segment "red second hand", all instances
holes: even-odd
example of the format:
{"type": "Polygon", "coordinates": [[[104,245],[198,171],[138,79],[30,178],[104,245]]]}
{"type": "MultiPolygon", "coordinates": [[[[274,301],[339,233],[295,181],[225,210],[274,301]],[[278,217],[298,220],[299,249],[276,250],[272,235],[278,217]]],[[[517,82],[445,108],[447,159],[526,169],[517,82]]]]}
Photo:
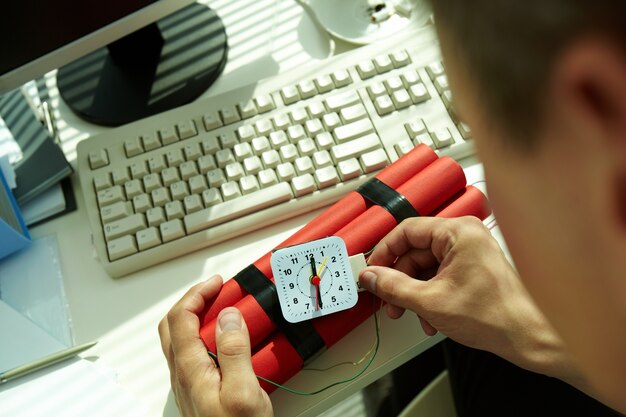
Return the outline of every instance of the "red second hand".
{"type": "Polygon", "coordinates": [[[319,286],[321,280],[318,276],[314,276],[313,278],[312,276],[311,283],[314,285],[316,289],[316,298],[315,302],[316,310],[317,312],[319,309],[319,295],[320,291],[319,286]]]}

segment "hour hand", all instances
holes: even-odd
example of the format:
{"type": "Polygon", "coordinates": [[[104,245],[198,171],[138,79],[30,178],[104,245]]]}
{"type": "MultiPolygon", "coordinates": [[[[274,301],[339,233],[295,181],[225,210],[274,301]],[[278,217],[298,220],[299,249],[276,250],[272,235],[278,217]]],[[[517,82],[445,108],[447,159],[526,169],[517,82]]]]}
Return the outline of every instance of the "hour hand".
{"type": "Polygon", "coordinates": [[[314,277],[318,276],[317,274],[317,270],[315,260],[313,256],[311,256],[310,261],[312,277],[314,277]]]}

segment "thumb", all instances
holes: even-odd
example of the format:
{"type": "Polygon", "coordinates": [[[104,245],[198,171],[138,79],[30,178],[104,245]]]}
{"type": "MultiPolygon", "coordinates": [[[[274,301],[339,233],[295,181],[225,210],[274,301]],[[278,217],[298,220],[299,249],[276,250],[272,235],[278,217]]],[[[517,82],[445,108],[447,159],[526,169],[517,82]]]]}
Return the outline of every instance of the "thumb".
{"type": "Polygon", "coordinates": [[[422,301],[421,296],[428,286],[428,282],[417,280],[404,273],[391,268],[379,266],[369,266],[360,273],[359,279],[361,286],[388,303],[402,308],[411,310],[420,315],[423,311],[422,301]]]}
{"type": "Polygon", "coordinates": [[[218,361],[222,374],[222,390],[228,392],[237,392],[246,387],[258,387],[258,383],[252,367],[250,341],[247,327],[239,310],[233,307],[227,307],[220,312],[218,316],[218,322],[216,328],[216,343],[218,354],[218,361]]]}

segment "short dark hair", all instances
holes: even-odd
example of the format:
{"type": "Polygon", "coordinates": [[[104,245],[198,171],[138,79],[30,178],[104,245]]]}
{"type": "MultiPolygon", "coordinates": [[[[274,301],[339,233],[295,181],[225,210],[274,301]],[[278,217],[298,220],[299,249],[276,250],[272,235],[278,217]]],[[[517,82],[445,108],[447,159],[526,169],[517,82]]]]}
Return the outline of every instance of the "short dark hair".
{"type": "Polygon", "coordinates": [[[430,0],[433,7],[435,22],[452,43],[453,52],[466,67],[469,79],[475,83],[487,111],[495,118],[498,127],[510,134],[510,138],[521,145],[531,146],[545,110],[543,96],[549,72],[555,58],[562,49],[577,37],[590,33],[609,35],[626,46],[626,0],[430,0]]]}

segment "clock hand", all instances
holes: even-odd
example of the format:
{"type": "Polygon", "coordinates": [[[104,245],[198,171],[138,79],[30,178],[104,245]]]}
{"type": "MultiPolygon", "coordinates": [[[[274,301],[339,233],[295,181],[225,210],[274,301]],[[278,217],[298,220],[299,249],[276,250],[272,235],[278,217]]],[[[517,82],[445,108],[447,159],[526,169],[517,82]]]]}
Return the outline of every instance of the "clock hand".
{"type": "Polygon", "coordinates": [[[323,270],[324,269],[327,259],[328,261],[328,257],[325,257],[321,265],[319,270],[319,274],[320,280],[323,272],[323,270]]]}
{"type": "Polygon", "coordinates": [[[316,266],[315,260],[312,254],[311,256],[310,261],[312,277],[313,278],[317,276],[318,276],[316,266]]]}

